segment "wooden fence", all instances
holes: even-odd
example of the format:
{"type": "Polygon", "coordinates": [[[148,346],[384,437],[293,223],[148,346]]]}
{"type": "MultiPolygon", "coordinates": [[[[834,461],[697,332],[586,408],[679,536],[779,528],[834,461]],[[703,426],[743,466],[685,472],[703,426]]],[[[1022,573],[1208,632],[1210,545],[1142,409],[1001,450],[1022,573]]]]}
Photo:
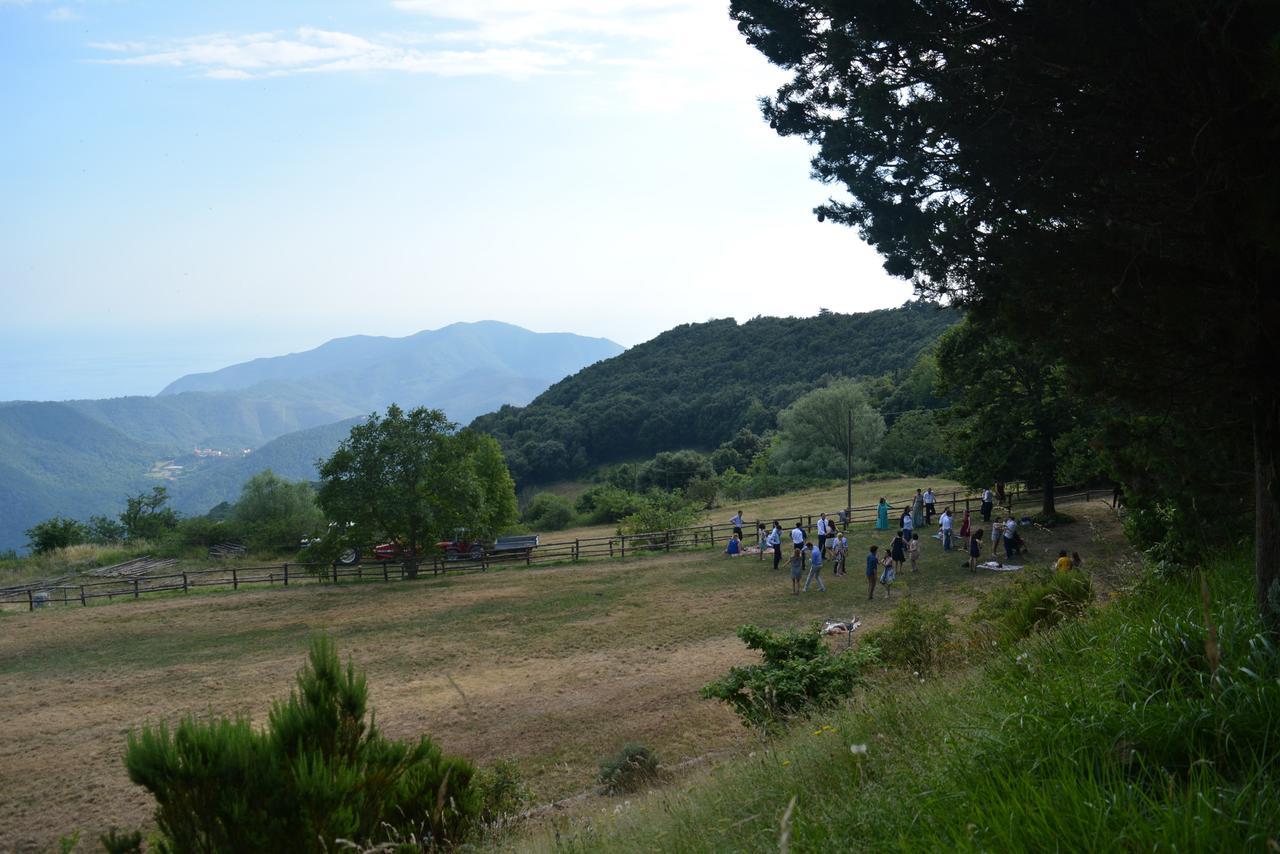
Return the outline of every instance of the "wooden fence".
{"type": "MultiPolygon", "coordinates": [[[[727,544],[734,527],[726,522],[639,534],[622,534],[543,543],[527,551],[490,554],[479,560],[467,558],[450,560],[440,557],[414,565],[405,561],[383,561],[346,566],[297,562],[244,567],[225,567],[158,574],[144,574],[75,583],[42,582],[0,589],[0,609],[33,611],[46,606],[87,606],[96,600],[139,599],[145,595],[186,593],[199,587],[237,590],[242,586],[264,585],[285,587],[319,583],[404,581],[425,573],[475,572],[505,565],[549,566],[681,550],[711,548],[727,544]]],[[[840,523],[842,511],[828,511],[826,515],[841,527],[875,524],[879,505],[865,505],[844,510],[844,524],[840,523]]],[[[958,516],[963,510],[978,511],[980,497],[959,491],[934,494],[938,511],[950,506],[958,516]]],[[[1043,501],[1041,490],[1017,490],[1008,492],[1003,507],[1009,511],[1043,501]]],[[[1057,502],[1111,498],[1111,489],[1086,489],[1057,493],[1057,502]]],[[[793,519],[808,533],[812,533],[820,513],[781,517],[784,539],[793,519]]],[[[743,520],[744,545],[753,545],[758,521],[770,528],[773,520],[743,520]]],[[[910,498],[890,502],[892,524],[910,498]]]]}

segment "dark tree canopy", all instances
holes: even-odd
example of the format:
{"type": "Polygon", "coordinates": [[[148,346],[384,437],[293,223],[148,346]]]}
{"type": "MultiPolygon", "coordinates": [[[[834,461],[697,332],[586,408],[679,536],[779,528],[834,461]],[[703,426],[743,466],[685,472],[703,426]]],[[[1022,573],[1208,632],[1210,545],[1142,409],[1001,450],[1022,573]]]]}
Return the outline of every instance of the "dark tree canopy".
{"type": "Polygon", "coordinates": [[[851,193],[819,208],[820,215],[855,227],[884,255],[888,271],[913,279],[921,293],[946,295],[1018,339],[1048,339],[1080,379],[1145,416],[1160,414],[1190,426],[1215,426],[1214,440],[1253,444],[1259,605],[1272,628],[1280,631],[1280,495],[1275,448],[1280,442],[1280,396],[1270,370],[1280,326],[1280,158],[1280,5],[1271,0],[1039,0],[896,0],[825,2],[798,0],[733,0],[730,11],[748,41],[793,75],[764,109],[779,134],[804,136],[817,146],[814,175],[851,193]]]}

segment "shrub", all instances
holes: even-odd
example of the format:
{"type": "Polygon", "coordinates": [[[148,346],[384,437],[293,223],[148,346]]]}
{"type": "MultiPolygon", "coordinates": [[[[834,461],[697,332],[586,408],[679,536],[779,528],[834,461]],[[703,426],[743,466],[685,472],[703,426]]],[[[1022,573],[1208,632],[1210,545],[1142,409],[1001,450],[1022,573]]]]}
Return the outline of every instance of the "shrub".
{"type": "Polygon", "coordinates": [[[1079,571],[1030,573],[1014,584],[992,592],[975,609],[972,619],[995,634],[997,639],[1003,642],[1010,642],[1053,627],[1067,620],[1081,616],[1093,598],[1092,584],[1088,576],[1079,571]]]}
{"type": "Polygon", "coordinates": [[[634,512],[621,519],[620,532],[628,534],[659,533],[691,525],[697,515],[697,509],[678,492],[652,492],[643,496],[634,512]]]}
{"type": "Polygon", "coordinates": [[[745,624],[736,632],[748,648],[759,650],[763,658],[763,664],[731,668],[726,676],[703,687],[701,696],[721,700],[731,705],[746,724],[772,729],[795,716],[832,704],[850,694],[861,681],[862,670],[879,660],[879,652],[873,644],[863,644],[856,649],[834,654],[830,652],[816,626],[806,631],[773,632],[745,624]]]}
{"type": "Polygon", "coordinates": [[[480,820],[490,825],[510,820],[521,812],[533,798],[516,762],[506,759],[500,759],[476,771],[473,783],[481,794],[480,820]]]}
{"type": "Polygon", "coordinates": [[[578,512],[587,516],[587,521],[592,524],[616,522],[637,511],[643,501],[643,495],[612,485],[603,485],[590,488],[580,496],[575,506],[578,512]]]}
{"type": "Polygon", "coordinates": [[[568,526],[573,517],[573,508],[568,499],[562,496],[547,492],[543,492],[534,496],[521,515],[521,521],[532,529],[544,531],[558,531],[568,526]]]}
{"type": "Polygon", "coordinates": [[[366,717],[367,685],[349,662],[344,673],[330,639],[323,636],[312,641],[308,665],[297,674],[297,690],[272,706],[266,731],[254,731],[247,718],[184,719],[172,733],[164,724],[128,735],[125,763],[131,781],[148,789],[157,800],[156,822],[167,846],[179,851],[331,851],[339,838],[368,841],[393,831],[416,835],[432,844],[449,844],[462,839],[480,812],[480,796],[472,785],[473,769],[465,760],[444,756],[425,735],[415,743],[387,740],[366,717]]]}
{"type": "Polygon", "coordinates": [[[719,490],[718,478],[699,478],[690,482],[685,491],[686,498],[692,503],[703,509],[710,509],[715,508],[719,490]]]}
{"type": "Polygon", "coordinates": [[[125,832],[118,832],[113,826],[106,834],[102,834],[99,838],[100,843],[107,854],[142,854],[143,835],[141,831],[125,832]]]}
{"type": "Polygon", "coordinates": [[[660,764],[657,754],[646,746],[635,743],[627,743],[614,755],[600,760],[599,765],[600,769],[598,778],[607,793],[612,794],[634,793],[658,778],[660,764]]]}
{"type": "Polygon", "coordinates": [[[939,671],[945,662],[948,646],[954,637],[954,630],[948,618],[948,609],[945,605],[935,608],[919,604],[908,598],[896,608],[889,623],[884,627],[868,633],[866,642],[876,645],[885,663],[922,673],[939,671]]]}
{"type": "Polygon", "coordinates": [[[59,516],[54,516],[35,525],[25,531],[29,546],[35,554],[43,554],[87,542],[91,533],[83,524],[76,520],[59,516]]]}

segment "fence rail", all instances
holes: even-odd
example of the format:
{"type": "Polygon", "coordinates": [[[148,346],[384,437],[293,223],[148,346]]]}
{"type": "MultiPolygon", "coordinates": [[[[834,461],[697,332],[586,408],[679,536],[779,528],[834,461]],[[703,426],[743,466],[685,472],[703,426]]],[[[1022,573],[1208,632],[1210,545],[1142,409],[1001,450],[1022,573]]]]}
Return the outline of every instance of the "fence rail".
{"type": "MultiPolygon", "coordinates": [[[[158,574],[137,574],[76,583],[42,582],[0,589],[0,609],[33,611],[45,606],[88,606],[94,599],[139,598],[145,595],[184,592],[199,588],[228,588],[236,591],[242,586],[264,585],[285,587],[318,583],[406,581],[424,573],[481,572],[503,565],[547,566],[701,548],[726,544],[734,528],[727,522],[638,534],[619,534],[542,543],[527,550],[487,554],[482,559],[436,557],[429,561],[382,561],[349,565],[289,562],[247,567],[223,567],[158,574]]],[[[826,512],[842,526],[873,524],[877,520],[878,504],[826,512]]],[[[979,496],[957,490],[947,493],[935,493],[937,508],[951,507],[954,511],[977,509],[981,503],[979,496]]],[[[1042,501],[1042,490],[1016,490],[1008,492],[1002,506],[1009,511],[1042,501]]],[[[1059,502],[1110,498],[1111,489],[1078,489],[1054,494],[1059,502]]],[[[820,513],[780,517],[784,525],[794,518],[807,534],[813,530],[820,513]]],[[[770,527],[773,519],[744,520],[744,535],[760,522],[770,527]]],[[[890,508],[905,506],[907,499],[889,503],[890,508]]]]}

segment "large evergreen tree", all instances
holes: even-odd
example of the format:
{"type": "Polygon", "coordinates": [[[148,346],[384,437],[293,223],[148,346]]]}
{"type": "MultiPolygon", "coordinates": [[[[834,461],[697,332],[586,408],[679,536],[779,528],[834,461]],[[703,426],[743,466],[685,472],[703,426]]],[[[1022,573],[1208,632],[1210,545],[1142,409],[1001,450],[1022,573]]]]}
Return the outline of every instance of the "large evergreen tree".
{"type": "Polygon", "coordinates": [[[878,0],[732,0],[731,12],[748,41],[793,75],[764,109],[779,134],[803,136],[816,144],[815,175],[852,193],[819,207],[819,216],[854,226],[884,255],[890,272],[913,278],[920,292],[949,296],[1012,337],[1050,341],[1079,377],[1139,412],[1160,412],[1185,424],[1215,424],[1214,442],[1252,442],[1258,603],[1266,623],[1280,633],[1280,490],[1276,454],[1280,441],[1280,387],[1270,372],[1280,320],[1280,161],[1274,155],[1280,140],[1280,5],[1271,0],[878,0]]]}

